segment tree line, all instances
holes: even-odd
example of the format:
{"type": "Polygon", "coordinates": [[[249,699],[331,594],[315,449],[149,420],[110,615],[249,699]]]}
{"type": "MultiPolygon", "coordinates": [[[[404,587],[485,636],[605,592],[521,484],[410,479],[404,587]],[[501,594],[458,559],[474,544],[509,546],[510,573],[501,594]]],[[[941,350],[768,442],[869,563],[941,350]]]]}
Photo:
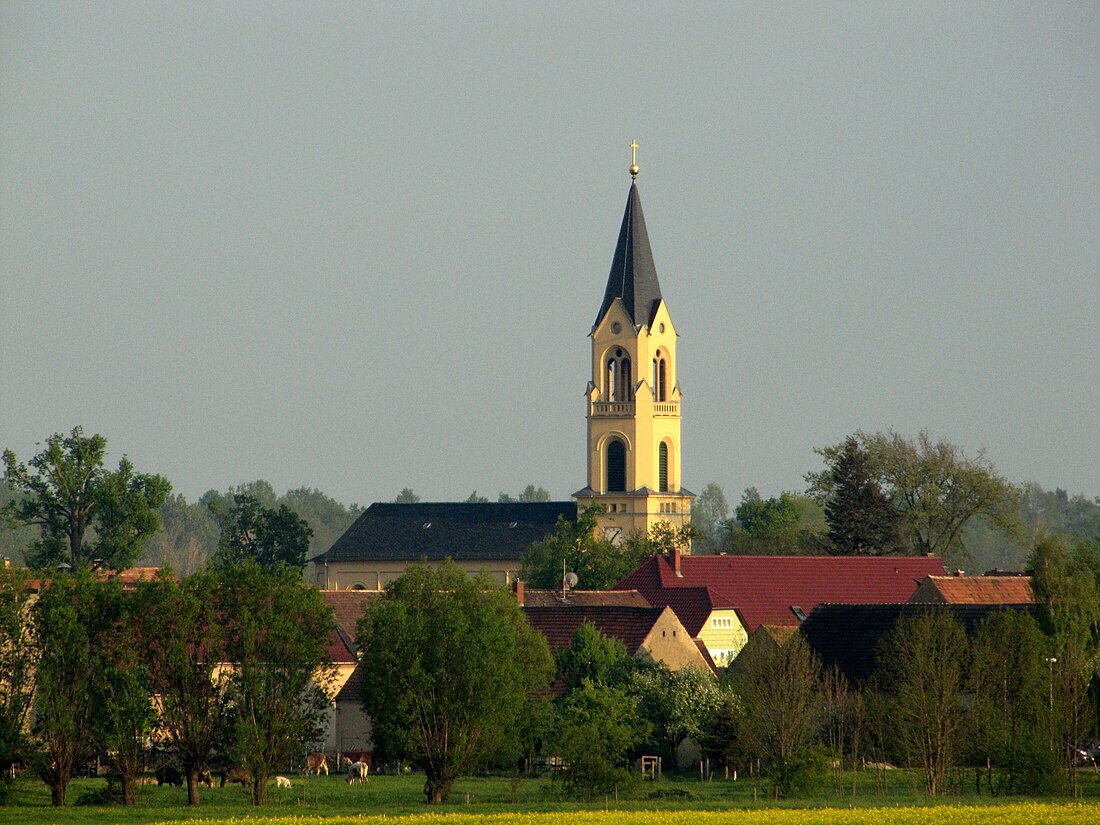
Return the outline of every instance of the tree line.
{"type": "Polygon", "coordinates": [[[328,637],[335,624],[317,589],[303,585],[298,570],[281,563],[268,568],[251,559],[211,565],[181,581],[169,573],[125,591],[120,581],[79,570],[32,582],[28,570],[10,569],[0,572],[0,623],[4,653],[0,660],[0,768],[5,778],[0,793],[8,789],[13,764],[24,764],[48,785],[53,805],[65,805],[68,785],[76,773],[97,759],[108,768],[109,784],[101,800],[133,804],[135,782],[155,759],[173,758],[186,778],[189,804],[198,805],[200,772],[214,762],[241,764],[249,772],[253,802],[264,804],[270,775],[318,738],[326,697],[328,637]]]}
{"type": "Polygon", "coordinates": [[[1060,535],[1072,542],[1100,541],[1100,498],[1090,500],[1080,493],[1071,497],[1065,490],[1046,491],[1033,482],[1015,486],[1005,479],[982,453],[969,457],[960,447],[922,432],[912,439],[891,431],[886,433],[858,432],[836,445],[816,450],[826,466],[806,474],[807,488],[802,493],[790,491],[765,499],[750,486],[732,513],[722,487],[707,483],[693,505],[694,552],[721,552],[745,554],[931,554],[980,571],[993,569],[1022,570],[1034,545],[1045,536],[1060,535]]]}

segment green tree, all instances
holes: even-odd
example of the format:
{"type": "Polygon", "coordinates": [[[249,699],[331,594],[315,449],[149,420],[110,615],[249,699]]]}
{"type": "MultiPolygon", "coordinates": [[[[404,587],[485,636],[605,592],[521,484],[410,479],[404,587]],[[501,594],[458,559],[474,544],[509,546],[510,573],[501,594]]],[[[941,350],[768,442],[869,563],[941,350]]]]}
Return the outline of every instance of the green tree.
{"type": "MultiPolygon", "coordinates": [[[[1018,490],[998,474],[981,452],[974,458],[967,457],[960,448],[944,440],[934,441],[925,430],[913,440],[892,432],[870,434],[858,431],[853,437],[865,455],[870,476],[890,500],[898,517],[901,543],[914,555],[934,555],[950,559],[966,555],[962,531],[969,521],[980,516],[995,528],[1011,531],[1017,528],[1016,507],[1018,490]]],[[[838,445],[815,450],[825,460],[826,470],[806,475],[812,494],[826,501],[834,490],[833,470],[845,452],[847,440],[838,445]]]]}
{"type": "Polygon", "coordinates": [[[56,434],[47,439],[46,447],[26,464],[21,464],[10,449],[3,453],[7,484],[23,495],[7,503],[2,514],[11,525],[35,525],[41,535],[25,556],[32,567],[42,568],[64,563],[77,567],[124,569],[135,563],[144,542],[160,528],[158,509],[164,502],[172,486],[160,475],[135,473],[129,460],[124,455],[115,471],[105,470],[106,439],[98,434],[87,438],[78,426],[67,436],[56,434]]]}
{"type": "Polygon", "coordinates": [[[332,610],[324,604],[319,590],[303,584],[296,570],[283,564],[269,569],[251,559],[222,569],[218,577],[218,604],[226,626],[228,660],[235,663],[227,685],[230,737],[235,757],[251,772],[253,804],[266,804],[268,783],[277,766],[296,760],[308,750],[307,743],[319,738],[322,717],[330,701],[324,690],[330,689],[333,674],[328,659],[329,636],[335,628],[332,610]]]}
{"type": "Polygon", "coordinates": [[[968,704],[967,754],[969,764],[990,766],[995,773],[987,776],[990,792],[1009,794],[1051,793],[1060,783],[1057,758],[1050,747],[1048,698],[1051,688],[1046,661],[1049,643],[1033,617],[1008,609],[991,613],[976,626],[971,639],[966,688],[970,698],[968,704]]]}
{"type": "Polygon", "coordinates": [[[412,504],[419,503],[421,499],[410,487],[404,487],[395,498],[395,503],[404,504],[412,504]]]}
{"type": "Polygon", "coordinates": [[[651,740],[670,751],[677,769],[681,768],[678,751],[679,746],[690,737],[698,741],[702,740],[705,731],[710,730],[722,704],[722,694],[712,673],[689,667],[673,671],[664,666],[656,666],[649,668],[640,668],[631,674],[625,688],[637,699],[639,712],[652,727],[651,740]]]}
{"type": "Polygon", "coordinates": [[[559,518],[553,533],[532,545],[522,561],[520,577],[534,588],[561,589],[563,569],[577,573],[580,589],[597,590],[610,588],[638,565],[653,549],[647,542],[624,542],[620,548],[607,540],[597,528],[597,517],[604,509],[597,504],[582,511],[575,522],[559,518]]]}
{"type": "MultiPolygon", "coordinates": [[[[1042,623],[1051,640],[1050,695],[1051,729],[1057,744],[1070,746],[1059,748],[1069,759],[1095,722],[1095,708],[1090,698],[1089,689],[1096,675],[1096,642],[1100,628],[1100,597],[1095,574],[1090,564],[1091,554],[1083,553],[1075,556],[1061,537],[1047,537],[1037,544],[1031,558],[1032,584],[1042,623]]],[[[1069,772],[1075,797],[1079,790],[1076,773],[1072,768],[1069,772]]]]}
{"type": "Polygon", "coordinates": [[[600,684],[609,684],[616,673],[621,671],[623,662],[627,657],[627,652],[622,640],[605,636],[593,623],[586,621],[577,629],[569,646],[560,650],[556,656],[557,678],[563,682],[565,693],[578,688],[585,679],[600,684]]]}
{"type": "Polygon", "coordinates": [[[924,771],[927,791],[931,795],[942,793],[949,770],[955,765],[961,749],[964,714],[962,695],[969,642],[962,626],[947,612],[929,610],[917,615],[901,619],[884,639],[879,657],[883,667],[882,676],[893,699],[892,726],[911,760],[924,771]]]}
{"type": "Polygon", "coordinates": [[[27,571],[16,569],[0,569],[0,784],[0,803],[4,801],[11,777],[11,767],[23,759],[26,747],[25,728],[34,697],[39,650],[30,611],[34,598],[27,571]]]}
{"type": "Polygon", "coordinates": [[[137,594],[142,627],[148,641],[143,651],[153,689],[159,698],[159,726],[166,731],[187,782],[188,805],[200,805],[198,773],[206,764],[218,734],[229,670],[220,666],[228,660],[226,622],[218,604],[218,579],[211,570],[203,570],[182,581],[176,580],[169,572],[156,580],[139,583],[137,594]]]}
{"type": "Polygon", "coordinates": [[[556,738],[556,749],[566,763],[565,782],[568,789],[588,800],[627,784],[632,780],[624,763],[630,750],[645,740],[649,734],[649,723],[638,713],[637,700],[622,689],[605,685],[586,679],[562,701],[561,719],[556,738]]]}
{"type": "Polygon", "coordinates": [[[743,735],[750,754],[768,763],[776,797],[811,789],[818,777],[818,766],[815,760],[807,758],[809,747],[817,730],[821,701],[821,665],[801,634],[794,634],[786,643],[779,645],[763,642],[755,638],[748,643],[726,676],[741,705],[744,720],[743,735]]]}
{"type": "Polygon", "coordinates": [[[139,564],[157,567],[170,567],[181,575],[189,575],[199,569],[217,550],[219,534],[218,522],[210,508],[198,502],[189,503],[184,495],[168,495],[160,510],[161,530],[150,538],[144,548],[139,564]]]}
{"type": "Polygon", "coordinates": [[[73,574],[62,574],[55,577],[39,596],[33,607],[33,617],[38,645],[38,663],[31,732],[39,748],[29,754],[32,767],[50,789],[52,805],[64,806],[68,786],[76,769],[95,754],[93,732],[97,663],[94,634],[99,626],[94,589],[96,585],[86,570],[73,574]]]}
{"type": "Polygon", "coordinates": [[[708,482],[702,491],[693,501],[691,507],[691,522],[695,534],[694,553],[714,553],[722,549],[723,523],[729,516],[729,506],[722,487],[714,482],[708,482]]]}
{"type": "Polygon", "coordinates": [[[218,514],[221,524],[219,547],[216,558],[220,564],[238,564],[251,558],[263,567],[270,569],[284,565],[299,571],[304,565],[312,531],[308,524],[285,504],[273,509],[263,507],[257,499],[247,494],[233,494],[233,506],[218,514]]]}
{"type": "Polygon", "coordinates": [[[475,489],[464,502],[469,503],[489,503],[488,497],[483,496],[479,495],[475,489]]]}
{"type": "Polygon", "coordinates": [[[883,492],[871,472],[867,455],[854,437],[848,437],[829,470],[831,488],[824,505],[825,514],[828,525],[828,538],[835,553],[842,555],[883,555],[897,552],[898,516],[890,500],[883,492]]]}
{"type": "Polygon", "coordinates": [[[16,566],[24,564],[24,552],[34,541],[38,531],[32,526],[9,522],[4,516],[5,512],[11,508],[18,506],[18,500],[24,496],[10,487],[5,474],[0,480],[0,558],[7,558],[16,566]]]}
{"type": "Polygon", "coordinates": [[[729,685],[720,682],[718,686],[719,692],[719,703],[715,713],[706,720],[700,735],[699,742],[705,755],[720,766],[735,769],[747,760],[747,750],[745,744],[744,728],[745,722],[740,701],[729,685]]]}
{"type": "Polygon", "coordinates": [[[136,781],[144,769],[145,746],[156,720],[148,672],[140,657],[143,640],[139,624],[140,620],[132,594],[123,592],[120,581],[97,581],[91,590],[94,596],[94,668],[92,732],[101,757],[120,786],[122,803],[134,805],[136,781]]]}
{"type": "Polygon", "coordinates": [[[498,503],[518,503],[541,502],[547,502],[551,500],[550,493],[545,488],[537,487],[533,484],[528,484],[518,495],[514,497],[509,494],[502,492],[498,494],[498,503]]]}
{"type": "Polygon", "coordinates": [[[806,497],[785,491],[778,497],[763,499],[754,487],[745,489],[741,502],[735,510],[735,519],[725,521],[727,548],[735,554],[769,555],[817,553],[822,552],[823,513],[819,505],[806,497]]]}
{"type": "Polygon", "coordinates": [[[425,768],[425,795],[430,804],[446,801],[458,776],[502,748],[508,738],[515,735],[517,718],[533,694],[548,687],[553,666],[545,638],[530,628],[514,598],[504,589],[492,587],[485,579],[472,579],[450,561],[439,567],[414,565],[387,587],[385,596],[369,605],[358,626],[357,639],[362,656],[373,665],[367,670],[363,691],[364,707],[371,717],[376,741],[389,757],[413,757],[425,768]]]}

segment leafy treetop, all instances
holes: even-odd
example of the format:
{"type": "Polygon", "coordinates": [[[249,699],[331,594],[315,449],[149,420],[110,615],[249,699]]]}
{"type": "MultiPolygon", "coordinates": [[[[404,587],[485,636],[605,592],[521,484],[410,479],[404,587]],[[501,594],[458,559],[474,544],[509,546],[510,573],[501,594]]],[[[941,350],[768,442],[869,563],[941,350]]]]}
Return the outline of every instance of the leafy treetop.
{"type": "Polygon", "coordinates": [[[67,437],[57,433],[47,439],[45,448],[24,465],[11,450],[5,450],[3,458],[8,486],[23,495],[8,502],[1,513],[10,525],[33,525],[39,528],[39,536],[26,555],[28,565],[39,569],[65,563],[74,568],[105,568],[121,570],[134,565],[144,542],[161,528],[158,511],[172,489],[170,483],[160,475],[137,473],[124,455],[115,472],[104,468],[107,440],[101,435],[85,436],[81,427],[75,427],[67,437]]]}

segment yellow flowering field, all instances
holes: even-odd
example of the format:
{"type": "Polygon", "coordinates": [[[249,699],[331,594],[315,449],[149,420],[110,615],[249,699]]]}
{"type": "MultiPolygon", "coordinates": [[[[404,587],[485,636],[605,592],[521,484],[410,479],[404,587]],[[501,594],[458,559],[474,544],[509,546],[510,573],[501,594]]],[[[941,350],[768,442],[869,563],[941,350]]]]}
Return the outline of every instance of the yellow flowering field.
{"type": "MultiPolygon", "coordinates": [[[[1100,820],[1100,805],[1077,804],[1020,803],[1000,806],[941,805],[932,807],[779,809],[760,809],[733,811],[641,811],[486,814],[476,815],[455,813],[421,814],[397,817],[377,816],[293,816],[257,819],[249,818],[233,818],[216,821],[225,825],[376,825],[973,825],[1093,825],[1100,820]]],[[[212,825],[215,820],[203,819],[172,823],[169,825],[212,825]]]]}

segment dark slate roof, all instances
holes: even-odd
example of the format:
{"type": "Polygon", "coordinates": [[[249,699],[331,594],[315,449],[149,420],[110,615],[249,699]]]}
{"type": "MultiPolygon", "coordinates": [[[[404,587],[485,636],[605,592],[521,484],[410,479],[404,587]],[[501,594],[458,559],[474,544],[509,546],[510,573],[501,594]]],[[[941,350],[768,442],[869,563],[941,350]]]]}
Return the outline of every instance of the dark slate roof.
{"type": "Polygon", "coordinates": [[[910,604],[823,604],[818,606],[798,628],[809,645],[817,654],[826,668],[837,666],[852,682],[863,682],[874,673],[880,641],[894,626],[899,619],[930,611],[950,612],[962,625],[969,636],[977,623],[994,611],[1009,609],[1023,611],[1032,611],[1031,605],[910,604]]]}
{"type": "Polygon", "coordinates": [[[796,626],[800,622],[793,608],[798,607],[807,616],[820,603],[900,603],[908,600],[922,580],[931,575],[944,575],[943,560],[932,557],[798,556],[684,556],[681,560],[681,576],[676,575],[671,559],[666,556],[649,557],[617,585],[616,589],[637,589],[655,606],[671,605],[686,628],[701,627],[699,618],[707,608],[702,595],[704,589],[711,609],[735,608],[750,634],[761,624],[796,626]]]}
{"type": "Polygon", "coordinates": [[[616,298],[621,298],[635,326],[649,325],[662,296],[636,184],[631,184],[621,228],[603,301],[594,326],[598,325],[616,298]]]}
{"type": "Polygon", "coordinates": [[[328,551],[311,560],[316,562],[335,561],[440,561],[449,558],[459,561],[492,560],[520,560],[531,544],[552,532],[559,517],[572,521],[576,520],[576,502],[508,503],[419,503],[415,504],[377,503],[371,505],[328,551]]]}

